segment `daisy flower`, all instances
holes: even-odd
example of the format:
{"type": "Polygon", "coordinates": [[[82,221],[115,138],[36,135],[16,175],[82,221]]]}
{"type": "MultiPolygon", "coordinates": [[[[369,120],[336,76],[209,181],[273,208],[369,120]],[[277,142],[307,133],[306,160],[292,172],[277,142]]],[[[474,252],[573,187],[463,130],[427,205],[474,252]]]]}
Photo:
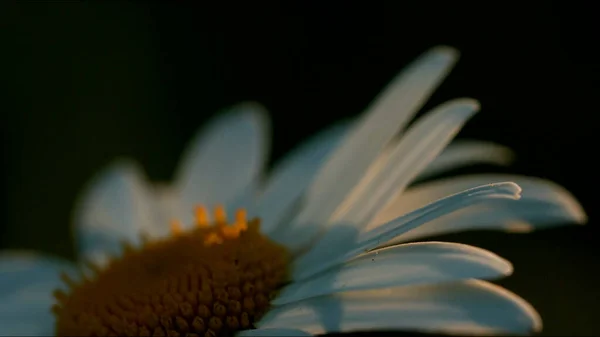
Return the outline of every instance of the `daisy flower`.
{"type": "Polygon", "coordinates": [[[486,281],[512,274],[512,264],[489,251],[462,244],[438,242],[405,243],[431,235],[469,229],[492,229],[523,231],[567,223],[584,223],[586,216],[574,198],[561,187],[541,179],[509,175],[471,175],[410,186],[412,182],[452,168],[480,162],[503,164],[509,162],[511,151],[494,144],[475,141],[449,144],[464,123],[478,111],[480,105],[473,99],[456,99],[437,106],[407,128],[408,123],[454,65],[459,53],[448,47],[436,47],[426,52],[399,74],[360,119],[334,126],[313,137],[282,160],[264,180],[262,174],[268,153],[268,128],[264,112],[258,104],[240,104],[216,119],[194,140],[182,160],[172,185],[151,184],[134,162],[117,161],[93,180],[76,206],[74,222],[81,263],[76,264],[35,253],[5,252],[0,255],[0,335],[146,336],[295,336],[364,330],[395,329],[464,334],[525,334],[542,329],[537,311],[517,295],[486,281]]]}

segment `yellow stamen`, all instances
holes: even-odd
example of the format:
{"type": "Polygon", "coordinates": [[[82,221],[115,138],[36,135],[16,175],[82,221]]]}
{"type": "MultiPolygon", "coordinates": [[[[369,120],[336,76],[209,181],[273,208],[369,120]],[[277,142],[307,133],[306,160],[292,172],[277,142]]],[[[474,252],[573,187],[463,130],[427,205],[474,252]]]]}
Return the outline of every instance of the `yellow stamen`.
{"type": "Polygon", "coordinates": [[[248,229],[248,223],[246,222],[241,222],[236,223],[237,228],[241,229],[240,230],[240,231],[244,231],[248,229]]]}
{"type": "Polygon", "coordinates": [[[224,237],[232,239],[239,237],[240,233],[248,228],[247,224],[246,215],[246,210],[241,209],[236,212],[235,220],[236,218],[235,223],[231,226],[225,226],[221,228],[222,234],[224,237]]]}
{"type": "Polygon", "coordinates": [[[209,225],[208,215],[205,207],[201,205],[199,205],[195,207],[195,216],[196,226],[203,228],[208,227],[209,225]]]}
{"type": "Polygon", "coordinates": [[[240,229],[236,226],[224,226],[221,230],[222,234],[225,238],[232,239],[239,237],[240,233],[240,229]]]}
{"type": "Polygon", "coordinates": [[[236,218],[236,224],[240,224],[244,223],[244,225],[247,221],[247,214],[246,210],[242,209],[239,209],[236,213],[235,220],[236,218]]]}
{"type": "Polygon", "coordinates": [[[223,205],[217,205],[214,210],[215,222],[218,224],[222,224],[226,223],[227,219],[225,209],[223,205]]]}

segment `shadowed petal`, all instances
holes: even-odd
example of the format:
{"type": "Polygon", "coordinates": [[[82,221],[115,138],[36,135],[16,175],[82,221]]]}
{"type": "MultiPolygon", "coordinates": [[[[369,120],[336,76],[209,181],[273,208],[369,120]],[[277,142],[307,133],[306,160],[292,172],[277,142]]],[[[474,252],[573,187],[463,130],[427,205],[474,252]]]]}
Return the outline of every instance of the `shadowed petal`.
{"type": "Polygon", "coordinates": [[[135,244],[139,239],[140,232],[150,232],[155,227],[153,201],[152,196],[148,189],[143,173],[134,162],[124,160],[115,162],[93,179],[84,191],[75,208],[74,215],[74,224],[78,247],[83,258],[102,264],[106,258],[107,254],[116,254],[120,252],[121,241],[126,240],[135,244]]]}
{"type": "Polygon", "coordinates": [[[469,280],[460,282],[438,285],[410,286],[376,290],[351,292],[313,298],[272,309],[256,324],[260,328],[291,328],[300,329],[313,334],[354,331],[396,329],[463,334],[528,334],[541,329],[541,319],[535,310],[525,301],[509,291],[485,281],[469,280]]]}
{"type": "Polygon", "coordinates": [[[348,262],[306,280],[290,284],[282,289],[278,295],[271,303],[275,305],[280,305],[298,301],[313,297],[346,291],[375,289],[401,286],[440,283],[472,278],[481,279],[488,279],[506,276],[512,273],[512,267],[509,262],[490,252],[479,248],[462,244],[439,242],[404,244],[372,251],[348,262]]]}
{"type": "Polygon", "coordinates": [[[276,228],[305,191],[326,159],[339,144],[350,128],[350,122],[338,124],[319,133],[304,143],[285,157],[275,168],[268,181],[264,190],[258,199],[258,204],[254,213],[261,215],[261,230],[267,234],[276,228]]]}
{"type": "Polygon", "coordinates": [[[61,272],[74,273],[72,267],[67,261],[26,252],[18,252],[13,251],[0,253],[0,336],[49,336],[54,334],[54,317],[51,312],[51,307],[55,302],[51,292],[59,288],[63,285],[60,276],[61,272]]]}

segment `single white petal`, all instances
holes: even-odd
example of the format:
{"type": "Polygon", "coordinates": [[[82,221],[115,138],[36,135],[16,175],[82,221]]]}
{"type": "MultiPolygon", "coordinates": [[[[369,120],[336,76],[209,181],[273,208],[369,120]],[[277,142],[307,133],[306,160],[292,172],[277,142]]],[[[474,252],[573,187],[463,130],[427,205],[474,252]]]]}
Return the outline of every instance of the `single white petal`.
{"type": "MultiPolygon", "coordinates": [[[[182,220],[181,214],[192,214],[193,210],[185,208],[182,204],[181,199],[175,186],[168,184],[154,184],[152,190],[155,203],[155,226],[148,234],[152,236],[164,236],[170,234],[170,228],[169,224],[174,220],[182,220]]],[[[191,223],[185,222],[187,223],[182,223],[183,226],[191,226],[191,223]]]]}
{"type": "Polygon", "coordinates": [[[194,137],[184,154],[176,175],[176,186],[180,194],[182,206],[186,211],[179,216],[185,225],[193,221],[193,209],[198,203],[212,208],[217,204],[230,204],[260,178],[268,153],[269,144],[268,123],[264,109],[257,104],[245,103],[234,107],[227,113],[218,117],[194,137]]]}
{"type": "Polygon", "coordinates": [[[289,226],[289,230],[276,233],[276,239],[287,244],[301,245],[309,241],[316,228],[328,219],[364,174],[390,140],[405,126],[447,74],[458,57],[457,51],[448,47],[436,47],[427,52],[401,72],[376,100],[339,147],[325,164],[307,191],[305,208],[289,226]],[[297,227],[302,227],[304,233],[302,237],[296,234],[297,227]],[[309,226],[314,229],[309,232],[309,226]]]}
{"type": "Polygon", "coordinates": [[[100,263],[104,259],[103,254],[119,254],[121,242],[126,240],[134,244],[138,242],[140,232],[147,232],[154,228],[155,212],[152,195],[148,190],[143,172],[135,163],[127,160],[120,160],[115,162],[96,176],[85,189],[75,208],[74,215],[74,227],[80,252],[84,258],[100,263]]]}
{"type": "Polygon", "coordinates": [[[474,205],[459,211],[434,220],[400,236],[389,243],[403,242],[431,235],[435,235],[469,229],[501,229],[511,231],[524,231],[569,223],[583,224],[587,221],[587,217],[581,206],[569,192],[560,186],[547,180],[537,178],[504,174],[478,174],[444,179],[420,185],[409,189],[397,198],[369,224],[368,228],[374,228],[412,210],[416,209],[444,195],[479,185],[483,182],[513,181],[522,187],[523,191],[519,201],[503,200],[491,200],[482,204],[474,205]]]}
{"type": "Polygon", "coordinates": [[[368,291],[351,292],[313,298],[303,301],[271,309],[256,325],[260,328],[297,328],[313,334],[367,330],[384,330],[395,329],[462,334],[526,334],[541,330],[542,324],[539,315],[526,301],[505,289],[484,281],[468,280],[461,282],[437,285],[408,286],[368,291]]]}
{"type": "Polygon", "coordinates": [[[258,202],[255,213],[261,217],[261,230],[267,234],[276,228],[294,205],[300,198],[326,159],[338,145],[350,128],[350,122],[340,123],[317,134],[286,156],[275,168],[270,176],[265,189],[258,198],[258,202]]]}
{"type": "Polygon", "coordinates": [[[362,253],[376,248],[381,244],[389,241],[398,236],[423,224],[442,216],[476,203],[491,199],[519,199],[520,187],[512,182],[507,182],[476,187],[444,198],[395,219],[368,232],[358,233],[354,227],[337,226],[330,231],[305,254],[296,259],[292,276],[294,280],[298,281],[309,277],[317,273],[344,262],[362,253]]]}
{"type": "Polygon", "coordinates": [[[229,202],[225,205],[232,213],[240,209],[245,209],[250,217],[260,216],[260,214],[256,212],[254,207],[257,203],[257,199],[260,195],[263,187],[264,182],[260,179],[256,179],[247,186],[246,188],[242,189],[240,193],[229,202]]]}
{"type": "Polygon", "coordinates": [[[236,336],[243,337],[295,337],[312,336],[312,334],[306,332],[298,329],[276,328],[271,329],[256,329],[240,331],[236,336]]]}
{"type": "Polygon", "coordinates": [[[52,292],[56,289],[61,288],[62,284],[60,277],[60,272],[74,273],[73,267],[67,262],[59,259],[26,252],[3,252],[0,256],[0,336],[49,336],[54,334],[54,317],[51,312],[51,307],[54,303],[52,292]]]}
{"type": "Polygon", "coordinates": [[[425,168],[417,177],[418,180],[426,179],[432,176],[460,167],[477,164],[509,165],[514,160],[514,153],[508,148],[504,146],[489,142],[470,140],[457,140],[448,145],[440,155],[425,168]]]}
{"type": "Polygon", "coordinates": [[[475,100],[467,99],[457,99],[445,103],[432,110],[410,127],[389,155],[387,162],[384,166],[367,185],[351,205],[346,205],[346,209],[341,212],[335,220],[341,223],[353,223],[359,226],[366,224],[379,210],[385,207],[396,196],[403,192],[406,187],[418,174],[425,167],[439,154],[473,114],[479,110],[479,105],[475,100]]]}
{"type": "Polygon", "coordinates": [[[347,291],[376,289],[400,286],[440,283],[472,278],[483,279],[491,279],[506,276],[512,273],[512,265],[506,260],[486,250],[462,244],[438,242],[404,244],[375,250],[360,256],[338,267],[330,269],[307,280],[293,283],[283,288],[278,295],[271,303],[276,306],[318,296],[347,291]]]}

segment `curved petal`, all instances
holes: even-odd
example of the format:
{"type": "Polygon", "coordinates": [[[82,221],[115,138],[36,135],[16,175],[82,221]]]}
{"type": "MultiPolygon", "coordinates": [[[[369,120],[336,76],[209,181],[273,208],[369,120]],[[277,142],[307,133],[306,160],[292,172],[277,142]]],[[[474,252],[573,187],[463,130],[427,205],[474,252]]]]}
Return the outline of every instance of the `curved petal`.
{"type": "Polygon", "coordinates": [[[305,254],[295,260],[292,278],[297,281],[302,280],[349,260],[364,252],[375,249],[382,243],[387,242],[404,233],[432,220],[470,205],[490,199],[519,199],[520,187],[513,183],[507,182],[476,187],[444,198],[402,216],[372,230],[364,233],[359,233],[352,227],[338,226],[325,235],[326,240],[319,241],[305,254]],[[337,237],[337,241],[332,240],[337,237]]]}
{"type": "Polygon", "coordinates": [[[121,160],[115,162],[101,172],[92,180],[75,207],[74,216],[74,224],[78,247],[83,257],[97,263],[102,264],[108,255],[119,253],[123,239],[135,244],[138,242],[140,232],[150,232],[154,227],[155,213],[152,196],[148,190],[143,173],[133,161],[121,160]]]}
{"type": "Polygon", "coordinates": [[[341,223],[354,223],[359,226],[366,224],[376,213],[402,192],[421,170],[439,154],[473,114],[479,110],[479,105],[475,100],[467,99],[457,99],[445,103],[432,110],[410,127],[389,155],[386,165],[370,180],[364,182],[365,186],[358,185],[362,190],[352,203],[343,205],[334,220],[341,223]]]}
{"type": "Polygon", "coordinates": [[[312,336],[312,334],[306,332],[298,329],[276,328],[271,329],[256,329],[240,331],[236,336],[243,337],[295,337],[312,336]]]}
{"type": "Polygon", "coordinates": [[[183,212],[178,218],[184,219],[184,223],[191,223],[194,206],[201,204],[210,207],[220,204],[228,205],[235,201],[239,196],[256,184],[256,180],[260,178],[267,158],[269,145],[268,122],[265,111],[260,105],[252,103],[245,103],[233,107],[229,112],[218,117],[196,135],[185,152],[176,174],[176,187],[180,194],[183,212]]]}
{"type": "Polygon", "coordinates": [[[509,165],[514,160],[514,154],[511,149],[494,143],[474,140],[459,140],[453,142],[446,147],[442,153],[434,160],[418,175],[417,179],[422,180],[441,173],[460,167],[479,164],[509,165]]]}
{"type": "Polygon", "coordinates": [[[275,299],[271,302],[274,306],[298,301],[313,297],[348,291],[377,289],[401,286],[442,283],[472,278],[481,279],[491,279],[506,276],[512,273],[512,266],[509,262],[490,252],[476,247],[456,243],[434,242],[404,244],[375,250],[350,261],[304,281],[293,283],[283,288],[275,299]]]}
{"type": "Polygon", "coordinates": [[[311,239],[298,237],[293,230],[301,227],[308,238],[308,227],[318,228],[320,224],[328,219],[364,174],[390,140],[405,126],[447,74],[458,57],[457,51],[448,47],[436,47],[427,52],[401,72],[375,101],[341,145],[331,156],[308,189],[306,197],[306,206],[285,231],[277,232],[275,239],[288,242],[291,234],[295,239],[291,241],[300,245],[311,239]]]}
{"type": "Polygon", "coordinates": [[[256,324],[260,328],[297,328],[313,334],[367,330],[397,329],[472,335],[479,334],[526,334],[541,330],[542,325],[541,320],[534,308],[521,298],[505,289],[484,281],[468,280],[462,282],[437,285],[411,286],[368,291],[350,292],[318,297],[272,309],[256,324]]]}
{"type": "Polygon", "coordinates": [[[400,196],[373,220],[367,228],[375,228],[398,216],[435,200],[441,196],[474,186],[480,185],[482,182],[515,181],[523,190],[520,201],[502,200],[496,200],[472,206],[440,218],[436,219],[397,238],[389,243],[403,242],[428,236],[471,229],[500,229],[512,231],[523,231],[571,223],[584,224],[587,220],[587,216],[578,202],[570,193],[560,186],[544,179],[514,175],[500,174],[479,174],[445,179],[417,186],[408,190],[400,196]]]}
{"type": "Polygon", "coordinates": [[[28,252],[18,252],[13,251],[0,253],[0,336],[49,336],[54,334],[54,318],[51,312],[51,307],[54,303],[52,292],[63,285],[60,276],[61,272],[74,273],[73,266],[66,261],[61,260],[28,252]]]}
{"type": "Polygon", "coordinates": [[[266,186],[258,199],[255,213],[261,216],[261,229],[264,233],[268,233],[275,229],[280,223],[283,218],[304,193],[323,163],[331,153],[335,149],[351,127],[351,122],[345,122],[326,129],[311,138],[284,158],[275,168],[270,176],[266,186]]]}

